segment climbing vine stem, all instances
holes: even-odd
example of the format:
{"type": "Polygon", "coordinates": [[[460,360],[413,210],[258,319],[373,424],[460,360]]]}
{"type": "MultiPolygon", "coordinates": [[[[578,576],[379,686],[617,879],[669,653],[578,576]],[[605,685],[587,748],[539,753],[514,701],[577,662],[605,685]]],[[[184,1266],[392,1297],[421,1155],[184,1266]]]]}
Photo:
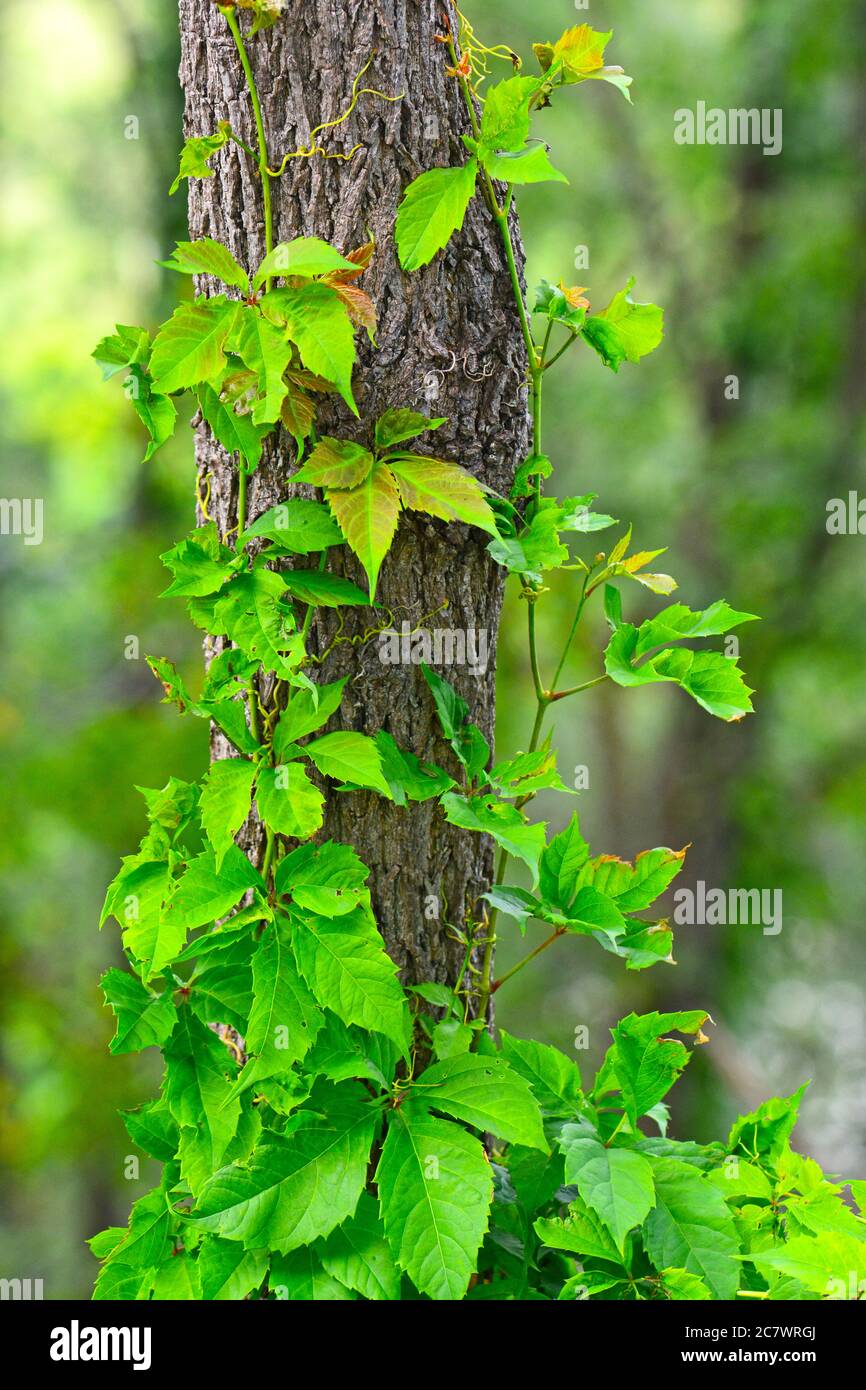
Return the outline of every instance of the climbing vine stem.
{"type": "MultiPolygon", "coordinates": [[[[254,115],[257,137],[256,161],[262,187],[263,210],[266,255],[273,249],[273,225],[268,151],[260,99],[246,47],[234,9],[220,6],[220,11],[225,18],[234,39],[243,69],[254,115]]],[[[270,281],[266,281],[266,289],[270,287],[270,281]]]]}

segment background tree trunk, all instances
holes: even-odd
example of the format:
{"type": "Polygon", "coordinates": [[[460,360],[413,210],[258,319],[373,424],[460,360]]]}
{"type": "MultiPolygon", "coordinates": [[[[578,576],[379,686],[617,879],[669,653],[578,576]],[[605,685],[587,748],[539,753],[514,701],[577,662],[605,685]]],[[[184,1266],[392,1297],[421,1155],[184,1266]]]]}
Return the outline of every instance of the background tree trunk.
{"type": "MultiPolygon", "coordinates": [[[[469,127],[456,82],[447,75],[448,49],[435,39],[457,20],[451,6],[427,0],[290,0],[280,23],[248,44],[261,99],[271,167],[278,167],[285,152],[308,144],[311,128],[346,111],[355,75],[374,54],[363,84],[403,98],[394,103],[363,95],[346,123],[319,137],[329,153],[359,148],[351,159],[293,158],[273,188],[275,242],[301,235],[319,235],[345,251],[375,238],[374,261],[361,282],[377,306],[380,347],[360,341],[354,388],[362,421],[329,397],[319,415],[319,432],[366,439],[383,409],[405,405],[450,421],[419,448],[455,460],[492,487],[505,491],[528,446],[524,352],[498,232],[480,197],[472,204],[463,231],[430,266],[410,276],[399,270],[392,229],[402,189],[421,171],[465,160],[460,134],[469,127]]],[[[481,910],[475,901],[491,880],[491,842],[445,825],[434,802],[399,809],[370,793],[330,796],[323,835],[353,844],[370,868],[373,903],[386,944],[407,982],[454,979],[464,954],[447,929],[481,910]]],[[[466,666],[442,670],[469,703],[472,716],[492,742],[496,643],[504,573],[487,556],[482,532],[405,514],[379,581],[380,613],[350,610],[344,637],[390,622],[486,632],[490,656],[485,674],[472,675],[466,666]]],[[[340,642],[319,668],[318,680],[350,676],[337,722],[371,734],[385,727],[402,746],[457,772],[434,724],[432,702],[417,666],[382,664],[377,637],[363,643],[340,642]]],[[[233,40],[213,0],[179,0],[182,42],[181,79],[185,95],[185,134],[206,135],[225,118],[249,145],[256,145],[252,114],[233,40]]],[[[248,158],[231,144],[214,160],[215,179],[189,181],[190,236],[221,239],[248,268],[255,267],[265,251],[261,188],[248,158]]],[[[249,490],[250,519],[289,495],[296,454],[291,439],[281,431],[271,439],[249,490]]],[[[201,425],[196,445],[199,476],[211,474],[211,513],[225,532],[235,521],[237,475],[201,425]]],[[[332,614],[311,631],[311,652],[324,652],[336,632],[332,614]]],[[[261,850],[262,829],[254,820],[245,829],[245,846],[255,859],[261,850]]],[[[356,582],[364,583],[353,556],[331,552],[356,582]]],[[[229,749],[215,740],[215,753],[224,757],[229,749]]]]}

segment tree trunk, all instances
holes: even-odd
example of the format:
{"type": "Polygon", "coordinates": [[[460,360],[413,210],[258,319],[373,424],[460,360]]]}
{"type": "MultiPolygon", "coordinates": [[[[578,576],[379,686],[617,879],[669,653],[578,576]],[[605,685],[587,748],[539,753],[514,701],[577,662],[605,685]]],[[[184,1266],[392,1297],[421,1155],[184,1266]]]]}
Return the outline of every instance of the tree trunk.
{"type": "MultiPolygon", "coordinates": [[[[457,29],[452,6],[424,0],[290,0],[279,23],[248,44],[262,105],[271,168],[279,167],[285,152],[310,144],[310,128],[341,115],[350,104],[353,79],[374,54],[362,84],[402,98],[394,103],[363,94],[348,121],[318,138],[329,152],[354,153],[350,159],[295,158],[273,184],[274,242],[312,234],[331,241],[344,253],[374,237],[375,256],[361,283],[376,303],[380,347],[360,342],[354,389],[362,420],[328,397],[317,421],[319,432],[369,440],[374,419],[388,407],[405,406],[449,419],[424,450],[456,460],[491,487],[504,492],[528,447],[524,352],[498,231],[480,197],[474,201],[461,232],[431,266],[410,276],[399,270],[392,236],[396,209],[404,186],[425,169],[463,162],[467,116],[442,43],[445,14],[457,29]]],[[[493,849],[489,840],[446,826],[435,802],[399,809],[371,793],[329,796],[323,837],[351,843],[370,868],[374,910],[389,951],[407,982],[455,980],[464,954],[448,926],[463,927],[481,914],[478,896],[491,881],[493,849]]],[[[489,559],[482,532],[405,514],[379,580],[379,612],[349,610],[343,637],[358,637],[371,627],[410,625],[487,633],[489,657],[486,673],[475,675],[465,666],[441,670],[467,700],[471,715],[492,743],[496,638],[502,598],[502,571],[489,559]]],[[[431,697],[416,665],[383,665],[376,635],[366,641],[341,641],[313,673],[318,680],[350,676],[336,724],[373,734],[382,727],[420,757],[457,771],[435,725],[431,697]]],[[[223,118],[253,147],[255,127],[238,56],[228,28],[212,0],[179,0],[186,135],[209,135],[223,118]]],[[[216,178],[189,181],[190,235],[221,239],[248,268],[255,268],[265,251],[261,188],[251,161],[231,144],[214,161],[216,178]]],[[[296,450],[282,430],[270,440],[249,494],[249,518],[302,489],[290,486],[296,450]]],[[[235,522],[236,472],[201,425],[196,444],[199,477],[211,474],[210,513],[226,532],[235,522]]],[[[310,635],[310,652],[324,653],[337,631],[332,613],[315,622],[310,635]]],[[[262,829],[253,819],[245,831],[245,847],[255,860],[261,852],[262,829]]],[[[354,556],[332,550],[332,560],[363,584],[354,556]]]]}

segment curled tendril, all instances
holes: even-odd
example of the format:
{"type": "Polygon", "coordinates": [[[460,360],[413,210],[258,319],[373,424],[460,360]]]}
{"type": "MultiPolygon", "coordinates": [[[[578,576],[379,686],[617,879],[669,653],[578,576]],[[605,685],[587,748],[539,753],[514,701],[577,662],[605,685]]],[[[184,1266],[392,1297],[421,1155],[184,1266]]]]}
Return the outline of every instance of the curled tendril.
{"type": "MultiPolygon", "coordinates": [[[[396,619],[394,609],[386,608],[386,620],[381,624],[368,628],[364,632],[351,636],[344,636],[345,620],[341,611],[337,610],[338,628],[326,650],[319,655],[311,655],[308,660],[315,665],[321,664],[337,646],[344,644],[355,646],[366,643],[384,632],[394,629],[396,619]]],[[[447,599],[433,609],[420,617],[415,627],[410,630],[410,636],[422,629],[422,625],[449,607],[447,599]]]]}
{"type": "Polygon", "coordinates": [[[201,490],[201,478],[196,478],[196,491],[197,501],[201,512],[207,522],[212,523],[213,519],[208,510],[208,504],[210,500],[211,492],[212,475],[209,470],[205,476],[204,480],[206,489],[204,497],[202,497],[201,490]]]}
{"type": "Polygon", "coordinates": [[[492,58],[510,62],[516,72],[521,66],[521,58],[507,45],[485,46],[477,36],[469,20],[455,4],[455,10],[460,23],[459,32],[459,46],[464,59],[468,60],[470,71],[468,78],[473,91],[477,91],[480,86],[491,74],[491,69],[488,59],[492,58]]]}
{"type": "Polygon", "coordinates": [[[268,174],[274,177],[280,177],[289,161],[296,158],[311,158],[318,154],[326,159],[350,160],[362,145],[356,143],[349,152],[329,152],[317,143],[316,137],[322,131],[335,128],[345,122],[352,113],[360,97],[364,95],[375,96],[389,102],[396,102],[403,99],[404,93],[393,95],[386,94],[377,89],[359,87],[359,83],[371,65],[375,55],[371,55],[367,62],[354,79],[350,104],[342,114],[333,120],[322,122],[311,130],[309,147],[301,147],[285,154],[278,169],[267,169],[268,174]]]}

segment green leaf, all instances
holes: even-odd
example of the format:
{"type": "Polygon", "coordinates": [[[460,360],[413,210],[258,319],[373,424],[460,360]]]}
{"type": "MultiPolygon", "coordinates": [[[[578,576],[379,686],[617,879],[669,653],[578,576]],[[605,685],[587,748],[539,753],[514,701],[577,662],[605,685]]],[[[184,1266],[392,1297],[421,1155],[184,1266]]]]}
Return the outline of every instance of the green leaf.
{"type": "Polygon", "coordinates": [[[289,338],[296,344],[303,364],[308,370],[332,383],[354,414],[358,414],[351,390],[351,379],[355,356],[354,329],[343,302],[332,287],[320,282],[312,282],[300,288],[284,288],[272,291],[261,301],[263,310],[271,319],[275,315],[284,322],[289,338]]]}
{"type": "Polygon", "coordinates": [[[329,841],[321,845],[302,845],[280,861],[275,878],[278,895],[290,894],[298,907],[328,918],[346,916],[361,904],[369,908],[369,890],[364,886],[370,872],[350,846],[329,841]]]}
{"type": "Polygon", "coordinates": [[[252,1001],[252,985],[250,963],[255,941],[250,931],[243,931],[236,937],[233,932],[217,933],[225,938],[222,950],[205,951],[199,958],[195,973],[188,983],[191,987],[190,1006],[200,1019],[206,1024],[216,1020],[234,1027],[241,1035],[245,1034],[252,1001]]]}
{"type": "Polygon", "coordinates": [[[669,1300],[674,1301],[705,1301],[712,1299],[712,1294],[704,1281],[698,1276],[683,1269],[669,1268],[662,1271],[661,1287],[669,1300]]]}
{"type": "Polygon", "coordinates": [[[686,851],[675,851],[665,848],[658,848],[638,854],[633,864],[613,856],[602,856],[587,863],[581,874],[581,878],[614,900],[622,912],[644,911],[663,893],[675,876],[681,871],[686,851]]]}
{"type": "Polygon", "coordinates": [[[416,437],[428,431],[437,429],[447,422],[445,417],[430,418],[412,410],[403,408],[389,409],[380,416],[375,425],[374,437],[377,450],[389,449],[396,444],[416,437]]]}
{"type": "Polygon", "coordinates": [[[125,1238],[127,1234],[127,1227],[109,1227],[86,1240],[91,1252],[97,1260],[103,1260],[109,1256],[125,1238]]]}
{"type": "Polygon", "coordinates": [[[369,606],[368,595],[350,581],[340,576],[325,571],[311,570],[286,570],[282,575],[287,591],[300,601],[311,606],[334,607],[350,605],[369,606]]]}
{"type": "Polygon", "coordinates": [[[352,1215],[365,1185],[369,1156],[378,1120],[361,1085],[347,1081],[336,1086],[326,1085],[314,1091],[312,1101],[316,1110],[298,1112],[287,1136],[268,1135],[244,1165],[228,1166],[215,1174],[202,1189],[193,1220],[198,1228],[244,1244],[247,1249],[266,1247],[286,1253],[326,1235],[352,1215]]]}
{"type": "Polygon", "coordinates": [[[568,931],[577,933],[590,934],[597,938],[610,937],[617,938],[625,931],[627,924],[616,904],[604,894],[592,887],[588,886],[579,889],[574,901],[563,916],[556,912],[549,914],[543,906],[539,916],[556,924],[565,926],[568,931]]]}
{"type": "Polygon", "coordinates": [[[129,375],[124,384],[125,391],[135,410],[148,432],[150,439],[144,457],[144,463],[149,462],[157,450],[173,436],[177,420],[177,411],[172,399],[152,390],[150,380],[141,367],[133,363],[129,370],[129,375]]]}
{"type": "Polygon", "coordinates": [[[487,89],[483,109],[480,132],[482,141],[490,150],[520,151],[528,138],[530,125],[529,103],[541,87],[539,78],[514,76],[498,82],[487,89]]]}
{"type": "Polygon", "coordinates": [[[155,1100],[132,1110],[119,1112],[131,1140],[152,1157],[163,1163],[170,1162],[176,1154],[179,1140],[179,1132],[164,1100],[155,1100]]]}
{"type": "Polygon", "coordinates": [[[209,165],[210,159],[224,147],[230,138],[230,128],[227,122],[223,122],[216,133],[203,137],[192,137],[186,140],[181,150],[179,162],[179,171],[169,190],[171,196],[177,191],[183,178],[214,178],[214,171],[209,165]]]}
{"type": "Polygon", "coordinates": [[[421,673],[432,692],[440,725],[456,756],[466,769],[470,781],[474,781],[485,768],[490,757],[490,748],[480,729],[468,720],[468,706],[449,683],[430,668],[425,662],[420,662],[421,673]]]}
{"type": "Polygon", "coordinates": [[[421,663],[422,674],[432,693],[437,714],[444,737],[452,744],[459,739],[462,728],[468,722],[468,706],[452,685],[429,667],[426,663],[421,663]]]}
{"type": "Polygon", "coordinates": [[[861,1288],[866,1276],[866,1244],[862,1239],[837,1233],[824,1233],[817,1237],[798,1236],[779,1247],[749,1253],[748,1258],[758,1269],[791,1277],[817,1296],[843,1298],[850,1298],[852,1287],[861,1288]]]}
{"type": "Polygon", "coordinates": [[[222,1162],[238,1128],[241,1112],[240,1100],[233,1098],[229,1076],[236,1068],[230,1053],[214,1032],[199,1020],[187,1006],[179,1010],[176,1028],[164,1051],[166,1063],[164,1095],[172,1116],[181,1129],[181,1171],[195,1193],[202,1183],[222,1162]]]}
{"type": "Polygon", "coordinates": [[[161,1185],[134,1202],[131,1208],[128,1231],[122,1243],[114,1248],[112,1259],[129,1268],[143,1270],[150,1269],[169,1257],[172,1248],[171,1235],[174,1222],[173,1215],[169,1209],[165,1190],[161,1185]]]}
{"type": "Polygon", "coordinates": [[[500,1057],[465,1053],[439,1062],[428,1068],[417,1078],[412,1090],[414,1104],[440,1111],[508,1142],[547,1151],[539,1107],[527,1082],[500,1057]]]}
{"type": "Polygon", "coordinates": [[[154,341],[150,362],[150,370],[156,389],[164,395],[219,378],[226,361],[224,347],[239,307],[236,302],[224,303],[209,301],[202,303],[183,303],[160,329],[154,341]]]}
{"type": "Polygon", "coordinates": [[[159,825],[176,836],[183,829],[191,823],[198,806],[199,790],[196,785],[171,776],[165,786],[160,789],[153,789],[137,786],[136,790],[140,792],[146,801],[148,818],[152,825],[159,825]]]}
{"type": "Polygon", "coordinates": [[[727,1200],[742,1197],[754,1198],[769,1203],[773,1201],[773,1184],[763,1170],[755,1164],[738,1158],[736,1164],[725,1163],[707,1173],[707,1179],[721,1191],[727,1200]]]}
{"type": "Polygon", "coordinates": [[[156,1271],[151,1297],[155,1301],[193,1301],[202,1300],[198,1262],[186,1251],[174,1254],[156,1271]]]}
{"type": "Polygon", "coordinates": [[[225,245],[209,237],[190,242],[179,241],[169,260],[161,263],[167,268],[190,275],[203,274],[214,276],[226,284],[241,289],[245,294],[249,294],[249,280],[246,272],[225,245]]]}
{"type": "Polygon", "coordinates": [[[362,1298],[372,1301],[395,1301],[400,1299],[400,1272],[394,1262],[384,1231],[384,1227],[374,1198],[364,1191],[361,1196],[355,1213],[331,1234],[320,1250],[322,1264],[325,1270],[343,1285],[358,1292],[362,1298]]]}
{"type": "Polygon", "coordinates": [[[287,757],[291,746],[299,739],[321,727],[339,709],[347,677],[337,681],[315,686],[314,690],[300,690],[294,693],[286,708],[281,713],[274,735],[273,744],[275,755],[281,759],[287,757]]]}
{"type": "Polygon", "coordinates": [[[201,1298],[208,1301],[240,1301],[262,1284],[268,1267],[267,1251],[263,1250],[249,1251],[234,1242],[223,1240],[217,1237],[207,1236],[201,1243],[198,1260],[201,1284],[201,1298]]]}
{"type": "Polygon", "coordinates": [[[380,730],[374,741],[381,757],[383,774],[388,784],[392,798],[396,805],[405,805],[407,801],[424,801],[440,795],[455,785],[453,779],[440,768],[432,764],[423,763],[410,751],[399,748],[392,736],[384,730],[380,730]]]}
{"type": "Polygon", "coordinates": [[[494,766],[489,773],[489,783],[504,797],[521,797],[545,788],[552,788],[565,792],[570,790],[562,782],[556,769],[556,754],[546,746],[531,753],[518,753],[515,757],[494,766]]]}
{"type": "Polygon", "coordinates": [[[298,839],[307,839],[321,827],[323,820],[324,797],[299,763],[291,762],[274,768],[262,767],[259,772],[256,787],[256,801],[261,818],[272,831],[298,839]]]}
{"type": "Polygon", "coordinates": [[[280,243],[264,258],[255,275],[253,283],[254,288],[258,288],[267,278],[297,276],[308,278],[339,270],[357,270],[356,265],[338,252],[335,248],[317,237],[298,237],[289,242],[280,243]]]}
{"type": "Polygon", "coordinates": [[[513,573],[517,573],[542,583],[544,571],[561,568],[569,559],[568,548],[559,539],[559,527],[564,514],[561,509],[544,507],[535,513],[529,526],[516,537],[498,537],[488,545],[487,549],[494,559],[513,573]]]}
{"type": "Polygon", "coordinates": [[[417,455],[388,455],[388,464],[397,481],[403,506],[407,509],[417,511],[448,521],[461,521],[496,535],[497,529],[494,516],[477,481],[457,465],[449,462],[417,455]]]}
{"type": "Polygon", "coordinates": [[[739,1242],[733,1220],[722,1194],[692,1166],[673,1159],[653,1158],[651,1162],[657,1202],[644,1223],[644,1241],[649,1257],[660,1271],[672,1267],[683,1269],[702,1278],[718,1300],[734,1299],[739,1283],[739,1271],[735,1261],[739,1251],[739,1242]]]}
{"type": "Polygon", "coordinates": [[[673,933],[664,921],[648,923],[626,918],[625,933],[612,938],[596,937],[600,944],[612,953],[626,960],[626,968],[632,970],[646,969],[660,962],[672,963],[673,933]]]}
{"type": "Polygon", "coordinates": [[[221,866],[218,871],[214,851],[208,850],[191,860],[164,909],[163,918],[166,924],[185,931],[207,924],[227,914],[251,887],[266,892],[263,880],[247,858],[237,846],[231,845],[224,853],[221,866]]]}
{"type": "Polygon", "coordinates": [[[586,1125],[570,1124],[564,1126],[557,1140],[565,1158],[565,1176],[567,1184],[575,1183],[582,1199],[600,1217],[611,1233],[620,1252],[624,1252],[626,1235],[643,1222],[655,1201],[652,1168],[648,1159],[641,1154],[625,1148],[606,1147],[586,1125]]]}
{"type": "Polygon", "coordinates": [[[345,1285],[326,1271],[316,1250],[306,1247],[272,1258],[268,1283],[269,1293],[278,1299],[290,1301],[351,1301],[356,1296],[345,1285]]]}
{"type": "Polygon", "coordinates": [[[564,1219],[541,1219],[534,1222],[534,1230],[544,1245],[551,1249],[560,1250],[586,1258],[598,1259],[619,1265],[622,1265],[622,1254],[605,1225],[598,1215],[578,1198],[570,1204],[568,1216],[564,1219]]]}
{"type": "Polygon", "coordinates": [[[374,740],[362,734],[344,730],[339,730],[316,739],[305,745],[301,752],[311,760],[322,774],[340,781],[375,790],[390,799],[390,790],[383,774],[379,751],[374,740]]]}
{"type": "Polygon", "coordinates": [[[453,233],[462,227],[466,212],[474,193],[478,171],[478,159],[471,158],[463,167],[432,169],[422,174],[407,187],[397,213],[395,232],[400,263],[404,270],[413,271],[428,263],[449,241],[453,233]]]}
{"type": "Polygon", "coordinates": [[[239,454],[252,471],[257,467],[262,455],[262,440],[266,429],[255,425],[252,414],[239,412],[231,405],[222,401],[216,391],[204,382],[195,389],[204,418],[218,443],[230,454],[239,454]]]}
{"type": "MultiPolygon", "coordinates": [[[[693,614],[679,604],[646,622],[639,628],[624,622],[613,632],[605,654],[605,669],[614,681],[623,686],[634,686],[668,680],[678,684],[711,714],[728,721],[740,719],[753,709],[749,697],[751,693],[735,660],[716,652],[696,651],[685,648],[669,648],[654,656],[647,656],[648,652],[668,641],[711,634],[701,630],[702,620],[721,605],[715,605],[705,613],[693,614]],[[666,614],[687,615],[679,620],[684,630],[672,633],[666,614]]],[[[749,619],[752,615],[737,615],[722,605],[729,615],[717,619],[732,626],[749,619]]]]}
{"type": "Polygon", "coordinates": [[[419,1291],[436,1300],[460,1300],[464,1296],[487,1225],[493,1190],[492,1173],[481,1143],[455,1123],[429,1116],[408,1102],[391,1113],[389,1128],[376,1174],[385,1233],[397,1264],[407,1273],[419,1291]]]}
{"type": "Polygon", "coordinates": [[[375,597],[377,581],[382,562],[390,547],[397,528],[401,503],[396,480],[390,469],[383,465],[375,465],[361,483],[348,490],[328,489],[327,500],[346,542],[361,562],[369,581],[371,603],[375,597]]]}
{"type": "Polygon", "coordinates": [[[555,181],[567,184],[568,178],[551,164],[547,146],[538,142],[516,152],[487,153],[480,149],[483,166],[491,178],[510,184],[525,185],[548,181],[555,181]]]}
{"type": "Polygon", "coordinates": [[[575,1116],[581,1099],[581,1078],[578,1065],[556,1048],[536,1041],[518,1039],[500,1029],[500,1039],[502,1054],[513,1070],[528,1082],[538,1102],[546,1113],[555,1116],[575,1116]]]}
{"type": "Polygon", "coordinates": [[[258,377],[258,395],[253,405],[252,420],[256,425],[274,422],[279,419],[283,400],[289,389],[282,377],[292,357],[292,346],[283,333],[277,328],[256,308],[244,304],[236,322],[228,345],[258,377]]]}
{"type": "Polygon", "coordinates": [[[150,339],[147,330],[143,328],[116,324],[116,332],[101,339],[91,355],[101,368],[103,380],[108,380],[118,372],[133,365],[142,365],[147,362],[150,352],[150,339]]]}
{"type": "Polygon", "coordinates": [[[666,1095],[690,1060],[690,1054],[681,1042],[663,1035],[675,1031],[687,1034],[699,1034],[698,1041],[702,1039],[701,1027],[709,1019],[705,1010],[662,1014],[656,1012],[639,1016],[633,1012],[619,1022],[612,1032],[614,1043],[613,1065],[626,1112],[633,1125],[666,1095]]]}
{"type": "Polygon", "coordinates": [[[296,672],[305,655],[303,637],[297,626],[292,609],[285,596],[285,585],[281,575],[262,567],[234,578],[215,602],[211,621],[206,624],[208,630],[230,637],[248,657],[257,659],[267,669],[296,685],[298,679],[296,672]]]}
{"type": "Polygon", "coordinates": [[[305,1061],[305,1070],[312,1076],[323,1076],[335,1081],[357,1078],[373,1084],[381,1093],[391,1090],[400,1050],[383,1035],[369,1032],[342,1024],[333,1013],[327,1013],[325,1025],[316,1043],[305,1061]]]}
{"type": "Polygon", "coordinates": [[[239,1093],[268,1077],[283,1075],[307,1054],[324,1022],[324,1016],[298,973],[292,949],[289,924],[285,918],[279,915],[266,929],[257,947],[253,960],[253,1001],[245,1036],[247,1054],[250,1058],[240,1075],[236,1089],[239,1093]]]}
{"type": "Polygon", "coordinates": [[[154,1276],[153,1269],[134,1268],[114,1260],[103,1266],[93,1290],[93,1299],[114,1301],[129,1300],[148,1300],[154,1276]]]}
{"type": "Polygon", "coordinates": [[[137,1051],[149,1046],[161,1046],[173,1031],[177,1016],[170,992],[156,994],[147,989],[137,977],[112,967],[103,976],[100,982],[106,1001],[117,1018],[117,1031],[109,1046],[112,1054],[137,1051]]]}
{"type": "Polygon", "coordinates": [[[784,1151],[797,1122],[800,1104],[808,1083],[804,1084],[789,1097],[773,1097],[760,1104],[754,1112],[738,1118],[731,1130],[728,1140],[728,1148],[731,1153],[739,1153],[746,1157],[775,1163],[784,1151]]]}
{"type": "Polygon", "coordinates": [[[327,549],[342,542],[341,532],[324,504],[307,498],[292,498],[271,508],[260,516],[245,532],[243,538],[244,542],[255,537],[264,537],[274,542],[282,550],[296,554],[306,554],[327,549]]]}
{"type": "Polygon", "coordinates": [[[533,882],[537,880],[539,859],[545,840],[545,823],[529,824],[515,807],[490,795],[466,797],[449,791],[440,800],[447,822],[459,827],[491,835],[498,844],[527,865],[531,871],[533,882]]]}
{"type": "Polygon", "coordinates": [[[124,901],[122,921],[124,945],[141,965],[144,980],[161,972],[183,946],[186,930],[182,923],[166,919],[163,910],[163,899],[170,889],[171,882],[168,866],[165,862],[145,862],[121,880],[118,902],[124,901]]]}
{"type": "Polygon", "coordinates": [[[171,571],[174,578],[173,583],[163,593],[163,597],[176,596],[199,597],[218,592],[237,567],[238,561],[234,553],[219,543],[214,526],[209,525],[193,531],[191,535],[160,555],[161,562],[171,571]]]}
{"type": "Polygon", "coordinates": [[[215,855],[215,870],[219,874],[224,856],[249,814],[255,769],[254,764],[246,759],[223,759],[212,764],[204,781],[200,804],[202,826],[215,855]]]}
{"type": "Polygon", "coordinates": [[[722,635],[744,623],[758,620],[755,615],[734,610],[722,599],[711,604],[706,610],[693,611],[681,604],[671,605],[641,625],[636,646],[636,656],[643,656],[654,648],[684,639],[695,639],[722,635]]]}
{"type": "Polygon", "coordinates": [[[472,1027],[453,1017],[442,1020],[433,1027],[431,1039],[434,1054],[437,1060],[446,1060],[469,1053],[475,1034],[472,1027]]]}
{"type": "Polygon", "coordinates": [[[623,360],[636,363],[660,344],[663,336],[663,311],[655,304],[634,302],[630,294],[635,282],[632,276],[624,290],[620,291],[601,314],[587,318],[582,330],[583,337],[615,373],[623,360]]]}
{"type": "Polygon", "coordinates": [[[565,913],[573,900],[581,880],[581,872],[589,858],[589,848],[580,831],[578,814],[574,813],[567,827],[551,839],[542,853],[539,866],[539,881],[544,900],[562,908],[565,913]]]}
{"type": "Polygon", "coordinates": [[[404,998],[395,967],[385,951],[378,933],[357,910],[332,921],[312,912],[293,915],[292,941],[299,969],[319,1003],[333,1012],[347,1025],[354,1024],[374,1032],[380,1032],[395,1042],[401,1052],[405,1052],[407,1016],[404,998]]]}
{"type": "Polygon", "coordinates": [[[547,455],[532,452],[517,469],[509,494],[510,501],[531,496],[533,491],[532,480],[536,477],[546,478],[551,475],[553,466],[551,461],[547,455]]]}

